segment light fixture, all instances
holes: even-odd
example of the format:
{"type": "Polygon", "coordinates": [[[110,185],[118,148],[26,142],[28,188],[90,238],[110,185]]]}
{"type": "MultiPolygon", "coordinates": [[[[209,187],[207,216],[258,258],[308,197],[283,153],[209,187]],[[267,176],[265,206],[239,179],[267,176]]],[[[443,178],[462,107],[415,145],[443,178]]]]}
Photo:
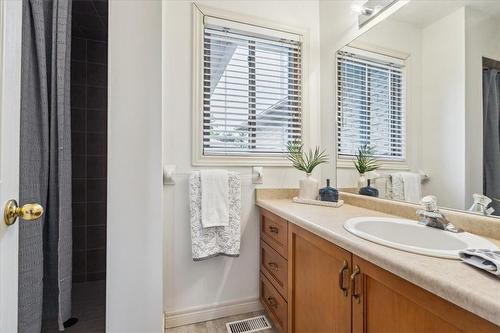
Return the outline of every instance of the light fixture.
{"type": "Polygon", "coordinates": [[[360,14],[366,16],[370,16],[374,13],[374,9],[372,8],[367,7],[363,6],[361,8],[360,14]]]}
{"type": "Polygon", "coordinates": [[[367,16],[372,16],[375,10],[372,8],[368,7],[364,5],[352,5],[351,7],[353,11],[359,14],[360,15],[367,16]]]}

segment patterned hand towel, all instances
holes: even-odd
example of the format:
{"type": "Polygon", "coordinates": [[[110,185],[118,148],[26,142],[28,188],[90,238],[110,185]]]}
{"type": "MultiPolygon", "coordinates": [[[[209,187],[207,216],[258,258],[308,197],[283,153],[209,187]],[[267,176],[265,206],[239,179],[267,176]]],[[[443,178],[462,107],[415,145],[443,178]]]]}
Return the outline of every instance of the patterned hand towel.
{"type": "Polygon", "coordinates": [[[459,255],[462,260],[467,263],[474,266],[500,277],[500,250],[476,249],[467,249],[462,251],[459,251],[459,255]]]}
{"type": "Polygon", "coordinates": [[[203,227],[202,220],[202,211],[201,175],[199,171],[191,172],[190,181],[190,215],[192,248],[192,257],[194,261],[198,261],[214,257],[219,255],[223,255],[235,257],[239,256],[240,246],[240,218],[241,196],[241,183],[239,174],[233,172],[229,172],[228,177],[229,186],[228,191],[228,198],[229,218],[227,226],[203,227]]]}
{"type": "Polygon", "coordinates": [[[401,174],[402,173],[392,173],[394,174],[390,174],[386,183],[386,195],[388,199],[398,200],[400,201],[404,201],[405,197],[404,196],[404,185],[403,178],[401,174]]]}

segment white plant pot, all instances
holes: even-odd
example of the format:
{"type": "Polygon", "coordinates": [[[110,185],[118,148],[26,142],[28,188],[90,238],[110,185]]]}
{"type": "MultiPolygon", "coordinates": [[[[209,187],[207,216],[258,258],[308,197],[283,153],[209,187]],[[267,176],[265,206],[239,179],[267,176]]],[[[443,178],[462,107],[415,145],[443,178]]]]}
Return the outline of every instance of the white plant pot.
{"type": "Polygon", "coordinates": [[[365,174],[360,174],[358,180],[358,189],[363,188],[361,187],[366,187],[367,185],[367,180],[365,174]]]}
{"type": "Polygon", "coordinates": [[[311,174],[306,174],[306,177],[300,180],[299,183],[300,187],[299,192],[299,198],[301,199],[305,199],[316,200],[318,196],[318,189],[319,185],[318,181],[314,178],[313,178],[311,174]]]}

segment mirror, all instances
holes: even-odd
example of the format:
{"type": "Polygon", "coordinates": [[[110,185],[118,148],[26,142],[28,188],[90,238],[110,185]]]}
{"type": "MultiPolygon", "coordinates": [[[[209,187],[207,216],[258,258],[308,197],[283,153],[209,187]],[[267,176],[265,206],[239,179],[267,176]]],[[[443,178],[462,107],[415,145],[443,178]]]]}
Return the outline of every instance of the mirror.
{"type": "Polygon", "coordinates": [[[424,195],[437,195],[439,206],[468,211],[473,205],[476,212],[500,216],[500,41],[500,1],[475,0],[429,1],[412,1],[338,51],[336,55],[337,155],[337,188],[358,193],[360,188],[368,186],[376,190],[366,193],[382,198],[418,203],[424,195]],[[363,176],[353,167],[360,150],[365,163],[360,164],[363,176]],[[372,155],[378,168],[370,172],[370,163],[365,160],[372,155]],[[495,210],[484,211],[485,205],[495,210]]]}

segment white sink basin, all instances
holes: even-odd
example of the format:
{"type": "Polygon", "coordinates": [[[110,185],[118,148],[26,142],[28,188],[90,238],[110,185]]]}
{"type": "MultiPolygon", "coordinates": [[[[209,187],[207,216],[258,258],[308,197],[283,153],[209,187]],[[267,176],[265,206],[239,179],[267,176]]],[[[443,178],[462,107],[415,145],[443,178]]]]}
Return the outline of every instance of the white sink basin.
{"type": "Polygon", "coordinates": [[[357,236],[382,245],[409,252],[442,258],[459,259],[458,251],[467,248],[498,249],[493,243],[485,239],[466,232],[459,233],[455,233],[425,226],[411,220],[395,218],[362,217],[347,220],[344,224],[345,229],[357,236]]]}

